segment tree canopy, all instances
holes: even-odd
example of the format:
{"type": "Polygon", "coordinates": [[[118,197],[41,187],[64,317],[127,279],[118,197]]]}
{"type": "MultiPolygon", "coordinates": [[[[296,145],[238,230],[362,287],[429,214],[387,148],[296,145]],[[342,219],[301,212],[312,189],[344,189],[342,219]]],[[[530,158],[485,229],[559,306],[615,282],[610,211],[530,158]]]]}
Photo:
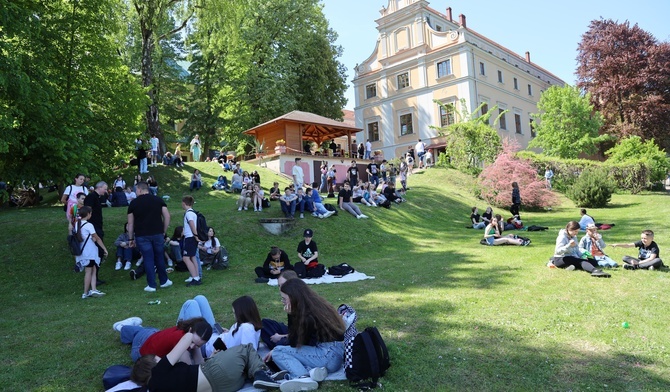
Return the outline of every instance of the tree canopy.
{"type": "Polygon", "coordinates": [[[593,153],[597,143],[606,138],[597,136],[602,123],[602,116],[594,110],[588,94],[582,95],[578,88],[569,86],[562,87],[552,86],[542,93],[538,105],[539,113],[531,115],[536,120],[534,126],[537,136],[529,143],[529,147],[540,147],[546,155],[564,158],[575,158],[581,153],[593,153]]]}
{"type": "Polygon", "coordinates": [[[577,72],[579,88],[589,93],[595,109],[604,115],[604,131],[620,138],[630,135],[637,135],[645,139],[655,139],[663,147],[670,148],[670,140],[667,136],[670,119],[670,43],[657,41],[655,37],[642,29],[636,24],[632,26],[628,21],[621,23],[610,20],[600,19],[591,22],[588,31],[584,33],[578,47],[578,65],[577,72]]]}

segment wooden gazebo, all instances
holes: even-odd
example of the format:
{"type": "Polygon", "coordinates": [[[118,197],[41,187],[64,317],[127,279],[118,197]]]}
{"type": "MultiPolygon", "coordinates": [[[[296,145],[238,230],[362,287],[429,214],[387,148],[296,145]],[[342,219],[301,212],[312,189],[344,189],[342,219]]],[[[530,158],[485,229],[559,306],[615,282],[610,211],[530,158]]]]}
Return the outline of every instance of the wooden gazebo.
{"type": "Polygon", "coordinates": [[[344,149],[348,151],[352,143],[352,135],[362,131],[362,130],[344,122],[334,120],[308,112],[293,111],[243,132],[247,135],[253,135],[257,141],[264,143],[265,147],[270,152],[279,140],[284,140],[286,144],[286,153],[298,155],[304,153],[303,148],[304,141],[313,141],[320,147],[323,142],[343,136],[347,136],[347,143],[344,149]]]}

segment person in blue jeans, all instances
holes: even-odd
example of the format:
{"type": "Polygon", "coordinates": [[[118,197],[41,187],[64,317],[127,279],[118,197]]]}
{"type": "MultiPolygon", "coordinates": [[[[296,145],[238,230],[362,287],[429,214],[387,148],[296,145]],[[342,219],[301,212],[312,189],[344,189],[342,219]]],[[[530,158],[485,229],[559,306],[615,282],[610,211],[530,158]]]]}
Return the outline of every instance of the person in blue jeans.
{"type": "Polygon", "coordinates": [[[298,196],[294,194],[291,187],[285,187],[285,194],[280,197],[281,208],[283,213],[284,213],[285,217],[293,219],[295,214],[298,196]]]}
{"type": "Polygon", "coordinates": [[[304,218],[304,212],[306,211],[309,213],[313,212],[314,210],[312,203],[311,192],[311,188],[307,187],[306,191],[301,188],[298,188],[297,195],[298,196],[296,209],[300,210],[300,218],[304,218]]]}
{"type": "Polygon", "coordinates": [[[312,185],[311,196],[312,204],[314,211],[312,215],[319,218],[328,218],[336,212],[334,211],[330,211],[326,210],[323,204],[318,190],[317,189],[318,184],[315,181],[312,185]]]}
{"type": "Polygon", "coordinates": [[[318,383],[326,378],[329,372],[336,372],[343,367],[345,325],[341,317],[333,306],[315,292],[301,279],[290,279],[283,283],[280,289],[281,299],[284,305],[284,309],[291,319],[288,329],[288,346],[277,346],[263,358],[267,362],[272,359],[280,369],[288,371],[287,380],[282,385],[282,390],[313,390],[318,388],[318,383]]]}
{"type": "Polygon", "coordinates": [[[148,183],[140,182],[136,185],[138,197],[130,203],[127,213],[129,243],[131,247],[137,247],[142,255],[146,273],[147,285],[144,290],[148,292],[155,292],[157,288],[156,278],[154,270],[158,273],[160,288],[166,288],[172,285],[172,281],[168,280],[164,256],[164,237],[170,222],[170,214],[164,200],[157,196],[150,194],[148,183]]]}

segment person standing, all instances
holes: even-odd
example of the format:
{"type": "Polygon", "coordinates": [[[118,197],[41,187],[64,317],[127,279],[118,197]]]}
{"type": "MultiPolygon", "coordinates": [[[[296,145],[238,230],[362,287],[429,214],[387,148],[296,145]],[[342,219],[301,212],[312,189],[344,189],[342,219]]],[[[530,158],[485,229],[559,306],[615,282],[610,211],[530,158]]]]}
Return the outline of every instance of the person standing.
{"type": "Polygon", "coordinates": [[[513,182],[512,185],[512,205],[510,209],[511,214],[514,216],[519,215],[519,211],[521,203],[521,199],[519,187],[517,182],[513,182]]]}
{"type": "Polygon", "coordinates": [[[151,147],[151,151],[152,167],[154,167],[157,165],[159,154],[159,139],[155,136],[157,135],[153,134],[150,140],[151,147]]]}
{"type": "Polygon", "coordinates": [[[358,184],[358,175],[359,173],[357,165],[355,160],[351,160],[351,165],[347,170],[347,179],[350,183],[351,184],[358,184]]]}
{"type": "MultiPolygon", "coordinates": [[[[108,186],[106,182],[101,181],[96,184],[93,192],[91,192],[84,198],[84,206],[88,206],[91,207],[91,216],[88,220],[93,226],[97,235],[100,239],[100,243],[104,242],[103,218],[101,198],[107,195],[108,186]]],[[[102,261],[106,255],[104,250],[97,243],[99,257],[102,261]]],[[[105,283],[105,281],[100,280],[98,276],[99,272],[99,268],[96,268],[96,276],[97,284],[101,285],[105,283]]]]}
{"type": "Polygon", "coordinates": [[[201,145],[199,137],[200,136],[196,134],[190,143],[190,149],[193,155],[193,158],[195,162],[196,162],[200,161],[201,149],[201,145]]]}
{"type": "Polygon", "coordinates": [[[370,159],[372,151],[372,145],[369,139],[368,138],[365,144],[365,152],[364,159],[370,159]]]}
{"type": "Polygon", "coordinates": [[[130,203],[127,214],[129,241],[132,247],[138,247],[143,259],[146,272],[147,285],[143,290],[149,292],[156,292],[155,270],[158,274],[161,288],[167,288],[173,284],[168,278],[164,258],[164,249],[163,240],[170,222],[170,215],[166,204],[162,199],[150,193],[148,183],[139,181],[136,188],[137,198],[130,203]]]}
{"type": "Polygon", "coordinates": [[[297,189],[302,187],[304,183],[304,175],[302,167],[300,165],[301,161],[301,157],[296,157],[295,160],[295,164],[292,170],[292,173],[295,190],[297,193],[297,189]]]}
{"type": "Polygon", "coordinates": [[[183,197],[182,202],[182,208],[185,210],[183,226],[184,228],[183,233],[184,239],[183,260],[191,276],[185,280],[188,286],[202,285],[199,269],[199,263],[196,258],[196,254],[198,247],[197,228],[197,215],[192,208],[194,201],[193,197],[188,195],[183,197]]]}
{"type": "Polygon", "coordinates": [[[70,222],[77,216],[73,216],[71,212],[72,206],[77,205],[78,194],[81,193],[88,195],[88,189],[84,186],[85,178],[84,174],[77,174],[74,178],[74,183],[69,185],[65,188],[64,192],[61,198],[61,202],[65,204],[66,220],[70,222]]]}
{"type": "Polygon", "coordinates": [[[552,188],[552,180],[554,176],[554,174],[550,167],[548,166],[546,166],[545,174],[544,175],[547,189],[551,190],[552,188]]]}
{"type": "Polygon", "coordinates": [[[379,169],[377,164],[374,159],[371,159],[369,165],[368,163],[366,171],[368,175],[368,180],[369,182],[374,184],[374,185],[375,190],[378,186],[379,184],[379,169]]]}
{"type": "Polygon", "coordinates": [[[417,155],[419,168],[423,168],[424,164],[425,147],[425,143],[420,140],[422,139],[418,139],[418,141],[416,145],[415,146],[415,151],[417,155]]]}

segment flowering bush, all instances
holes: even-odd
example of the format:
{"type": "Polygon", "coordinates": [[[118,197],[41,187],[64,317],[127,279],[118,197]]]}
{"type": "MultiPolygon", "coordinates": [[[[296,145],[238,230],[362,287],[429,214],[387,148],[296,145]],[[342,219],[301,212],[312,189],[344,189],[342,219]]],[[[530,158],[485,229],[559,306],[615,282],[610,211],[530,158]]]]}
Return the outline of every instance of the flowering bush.
{"type": "Polygon", "coordinates": [[[539,176],[536,170],[529,161],[515,157],[518,145],[505,139],[501,152],[493,163],[484,169],[478,178],[480,196],[490,204],[500,207],[508,207],[512,205],[512,182],[518,182],[523,207],[534,208],[545,208],[555,205],[558,201],[555,195],[547,189],[543,178],[539,176]]]}

